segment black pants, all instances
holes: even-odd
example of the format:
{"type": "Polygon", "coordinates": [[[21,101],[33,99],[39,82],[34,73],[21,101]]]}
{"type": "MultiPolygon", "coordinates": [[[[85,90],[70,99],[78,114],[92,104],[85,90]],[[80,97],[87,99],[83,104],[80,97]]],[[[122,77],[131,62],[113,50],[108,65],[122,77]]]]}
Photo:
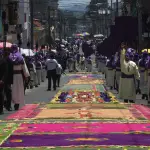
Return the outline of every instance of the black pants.
{"type": "Polygon", "coordinates": [[[55,75],[57,76],[56,83],[59,88],[60,85],[60,81],[61,75],[55,75]]]}
{"type": "Polygon", "coordinates": [[[51,89],[51,81],[53,81],[53,88],[55,91],[56,87],[56,81],[57,77],[56,76],[56,69],[52,70],[48,70],[47,74],[48,80],[48,89],[51,89]]]}
{"type": "Polygon", "coordinates": [[[6,97],[6,101],[5,105],[7,108],[11,108],[12,94],[11,85],[10,84],[6,84],[4,88],[5,95],[6,97]]]}
{"type": "Polygon", "coordinates": [[[0,87],[0,113],[4,112],[3,111],[4,101],[4,88],[2,87],[0,87]]]}

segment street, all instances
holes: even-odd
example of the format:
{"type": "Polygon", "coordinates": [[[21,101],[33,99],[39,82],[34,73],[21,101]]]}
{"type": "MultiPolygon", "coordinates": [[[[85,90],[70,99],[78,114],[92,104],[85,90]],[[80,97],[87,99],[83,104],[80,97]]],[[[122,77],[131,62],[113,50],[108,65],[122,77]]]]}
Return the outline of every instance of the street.
{"type": "Polygon", "coordinates": [[[149,132],[149,127],[145,130],[144,126],[149,126],[148,118],[150,118],[148,114],[149,108],[141,105],[137,105],[141,100],[136,99],[136,105],[126,104],[123,104],[122,101],[114,97],[116,92],[108,90],[106,95],[104,86],[105,84],[104,75],[95,72],[94,74],[80,72],[64,75],[62,76],[60,88],[55,91],[47,91],[47,80],[37,88],[32,90],[27,90],[25,98],[26,102],[26,106],[22,107],[19,111],[9,113],[5,111],[5,115],[1,116],[0,128],[2,129],[0,132],[3,136],[0,140],[1,148],[12,148],[15,150],[20,147],[24,147],[28,150],[45,150],[45,147],[49,148],[52,147],[57,150],[61,149],[65,150],[74,148],[76,150],[95,150],[98,148],[103,149],[103,142],[107,145],[107,149],[116,149],[118,146],[129,149],[140,149],[137,144],[142,145],[144,144],[150,146],[149,142],[147,141],[148,137],[144,134],[139,135],[135,133],[138,129],[142,133],[149,132]],[[131,132],[132,130],[133,134],[122,134],[120,133],[131,132]],[[116,132],[119,133],[115,135],[110,132],[116,132]],[[130,147],[126,146],[130,143],[130,147]]]}

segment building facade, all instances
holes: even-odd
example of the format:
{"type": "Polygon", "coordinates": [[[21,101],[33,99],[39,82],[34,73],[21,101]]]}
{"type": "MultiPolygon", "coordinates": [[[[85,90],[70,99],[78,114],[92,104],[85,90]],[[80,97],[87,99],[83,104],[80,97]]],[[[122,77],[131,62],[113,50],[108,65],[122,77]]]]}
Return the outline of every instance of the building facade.
{"type": "Polygon", "coordinates": [[[30,22],[30,11],[29,0],[19,0],[19,4],[17,5],[19,5],[18,10],[18,24],[21,24],[22,28],[21,39],[22,37],[22,48],[27,48],[27,44],[30,38],[30,25],[31,27],[30,22]]]}
{"type": "Polygon", "coordinates": [[[4,39],[4,37],[6,37],[6,41],[11,43],[15,43],[24,48],[28,47],[27,46],[27,44],[29,37],[30,27],[30,23],[29,18],[30,16],[29,0],[0,0],[0,9],[1,13],[0,26],[0,37],[2,42],[4,39]],[[5,33],[4,31],[5,29],[5,33]]]}

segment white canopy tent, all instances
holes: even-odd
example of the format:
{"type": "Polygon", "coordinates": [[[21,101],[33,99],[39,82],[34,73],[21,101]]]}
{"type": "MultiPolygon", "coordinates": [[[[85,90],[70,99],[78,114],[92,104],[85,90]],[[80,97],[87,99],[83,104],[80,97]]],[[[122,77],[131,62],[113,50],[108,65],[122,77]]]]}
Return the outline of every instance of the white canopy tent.
{"type": "Polygon", "coordinates": [[[54,49],[53,49],[50,51],[56,53],[58,52],[54,49]]]}
{"type": "Polygon", "coordinates": [[[103,38],[105,36],[101,34],[97,34],[93,36],[96,38],[103,38]]]}
{"type": "Polygon", "coordinates": [[[21,48],[20,50],[21,54],[25,54],[27,56],[34,56],[35,55],[33,51],[30,49],[25,49],[21,48]]]}

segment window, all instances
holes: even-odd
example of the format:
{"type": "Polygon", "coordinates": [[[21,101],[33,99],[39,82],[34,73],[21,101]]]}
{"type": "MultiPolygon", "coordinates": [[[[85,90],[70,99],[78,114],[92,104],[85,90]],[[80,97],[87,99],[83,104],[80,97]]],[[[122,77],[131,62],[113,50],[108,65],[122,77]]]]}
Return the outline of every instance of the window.
{"type": "Polygon", "coordinates": [[[8,4],[8,20],[10,25],[16,25],[18,20],[18,16],[17,7],[17,2],[12,2],[8,4]]]}

